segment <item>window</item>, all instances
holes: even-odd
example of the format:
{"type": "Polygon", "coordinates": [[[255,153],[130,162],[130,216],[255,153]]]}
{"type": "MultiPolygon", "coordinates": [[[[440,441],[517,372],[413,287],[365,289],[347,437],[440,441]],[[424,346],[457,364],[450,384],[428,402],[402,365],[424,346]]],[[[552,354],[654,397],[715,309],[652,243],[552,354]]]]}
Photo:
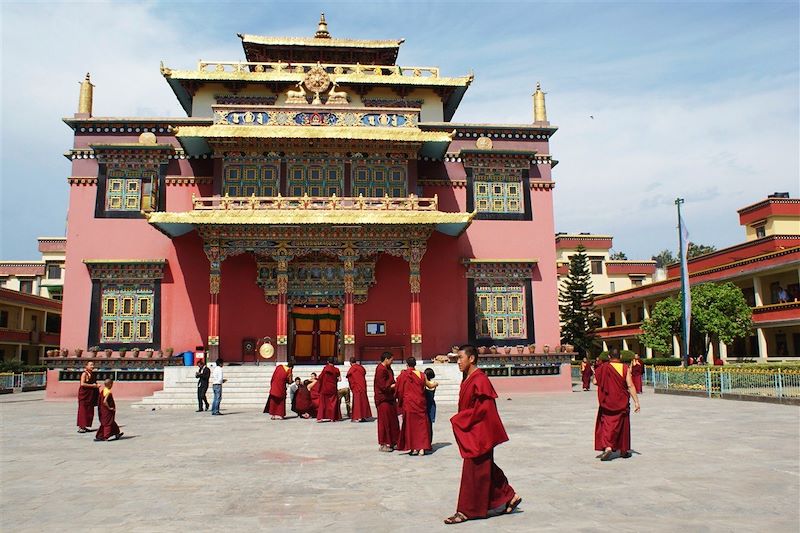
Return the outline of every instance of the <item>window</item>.
{"type": "Polygon", "coordinates": [[[248,197],[254,195],[260,197],[276,197],[280,191],[279,186],[279,162],[275,160],[237,159],[226,159],[223,171],[223,184],[222,193],[232,197],[248,197]]]}
{"type": "Polygon", "coordinates": [[[590,261],[591,273],[595,275],[603,275],[603,257],[589,257],[590,261]]]}
{"type": "Polygon", "coordinates": [[[106,180],[105,212],[131,212],[150,211],[156,208],[157,204],[158,174],[157,170],[130,166],[109,168],[106,180]]]}
{"type": "Polygon", "coordinates": [[[766,236],[766,232],[765,227],[764,225],[760,225],[755,228],[756,236],[758,238],[762,238],[766,236]]]}
{"type": "Polygon", "coordinates": [[[333,195],[343,196],[343,189],[344,163],[315,159],[310,161],[300,162],[294,162],[288,165],[287,188],[289,196],[302,196],[306,194],[313,197],[329,197],[333,195]]]}
{"type": "Polygon", "coordinates": [[[31,317],[31,331],[35,332],[38,331],[38,316],[34,315],[32,316],[31,317]]]}
{"type": "Polygon", "coordinates": [[[47,279],[61,279],[61,272],[62,266],[59,264],[47,264],[47,279]]]}
{"type": "Polygon", "coordinates": [[[476,337],[480,339],[527,339],[525,303],[525,288],[521,285],[497,285],[481,284],[476,286],[475,293],[476,308],[475,317],[475,327],[476,337]]]}
{"type": "Polygon", "coordinates": [[[607,321],[607,326],[615,326],[616,324],[616,317],[615,312],[610,312],[607,321]]]}
{"type": "Polygon", "coordinates": [[[641,287],[643,284],[643,279],[641,278],[632,278],[632,286],[635,287],[641,287]]]}
{"type": "Polygon", "coordinates": [[[0,310],[0,328],[8,328],[9,318],[9,314],[7,310],[0,310]]]}
{"type": "Polygon", "coordinates": [[[134,283],[118,283],[111,282],[102,284],[101,292],[102,312],[101,316],[100,343],[153,343],[153,320],[154,284],[150,282],[134,283]]]}
{"type": "Polygon", "coordinates": [[[380,336],[386,334],[386,323],[383,321],[373,321],[371,322],[366,322],[365,327],[365,332],[367,336],[380,336]]]}
{"type": "Polygon", "coordinates": [[[612,280],[609,284],[611,293],[615,292],[615,282],[613,281],[612,280]]]}
{"type": "Polygon", "coordinates": [[[407,196],[406,170],[404,166],[388,164],[381,162],[368,162],[364,164],[354,165],[352,173],[352,196],[362,195],[366,197],[383,197],[387,195],[395,198],[407,196]]]}
{"type": "Polygon", "coordinates": [[[523,198],[523,190],[521,176],[517,173],[507,173],[501,170],[476,169],[473,186],[474,196],[474,205],[478,212],[487,213],[523,214],[525,210],[523,198]]]}
{"type": "Polygon", "coordinates": [[[25,293],[32,294],[33,292],[33,280],[22,280],[22,278],[19,282],[19,291],[25,293]]]}

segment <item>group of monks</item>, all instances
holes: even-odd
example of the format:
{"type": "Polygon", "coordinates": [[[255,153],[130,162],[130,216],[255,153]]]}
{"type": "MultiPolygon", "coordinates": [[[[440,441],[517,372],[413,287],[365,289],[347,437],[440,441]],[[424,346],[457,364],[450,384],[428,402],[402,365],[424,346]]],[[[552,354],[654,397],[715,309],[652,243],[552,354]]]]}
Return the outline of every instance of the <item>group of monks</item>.
{"type": "Polygon", "coordinates": [[[78,410],[77,419],[78,433],[88,433],[93,423],[95,407],[97,407],[100,422],[100,426],[96,432],[94,440],[99,441],[117,440],[124,435],[115,421],[116,407],[112,391],[114,380],[106,379],[102,385],[98,383],[94,368],[94,363],[90,361],[86,365],[81,375],[78,393],[78,410]]]}
{"type": "MultiPolygon", "coordinates": [[[[589,391],[592,378],[595,374],[598,367],[604,363],[603,359],[599,358],[591,362],[585,356],[580,364],[580,370],[582,381],[582,387],[584,391],[589,391]]],[[[638,394],[643,393],[643,383],[644,365],[639,355],[635,354],[633,359],[630,364],[630,372],[635,389],[638,394]]],[[[612,354],[619,354],[618,350],[612,350],[612,354]]]]}

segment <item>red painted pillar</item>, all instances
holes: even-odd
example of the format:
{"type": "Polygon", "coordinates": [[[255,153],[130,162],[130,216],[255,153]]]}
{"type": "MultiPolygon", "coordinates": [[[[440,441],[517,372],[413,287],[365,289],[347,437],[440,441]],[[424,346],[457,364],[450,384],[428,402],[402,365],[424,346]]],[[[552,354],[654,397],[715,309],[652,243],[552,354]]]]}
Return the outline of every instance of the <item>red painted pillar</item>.
{"type": "Polygon", "coordinates": [[[278,265],[277,283],[278,293],[277,321],[276,336],[276,353],[278,362],[287,362],[288,358],[288,305],[287,301],[288,285],[288,258],[278,258],[278,265]]]}
{"type": "Polygon", "coordinates": [[[422,357],[422,326],[420,296],[421,287],[420,278],[420,261],[416,260],[409,261],[410,271],[410,290],[411,294],[410,319],[411,355],[419,361],[422,357]]]}
{"type": "Polygon", "coordinates": [[[221,263],[224,258],[217,243],[206,246],[205,251],[210,263],[209,291],[208,328],[207,346],[208,352],[208,360],[215,361],[220,355],[219,310],[218,296],[221,289],[221,263]]]}
{"type": "Polygon", "coordinates": [[[346,258],[344,261],[344,314],[343,321],[344,343],[344,357],[348,360],[355,355],[355,330],[354,311],[353,292],[354,288],[355,262],[354,258],[346,258]]]}

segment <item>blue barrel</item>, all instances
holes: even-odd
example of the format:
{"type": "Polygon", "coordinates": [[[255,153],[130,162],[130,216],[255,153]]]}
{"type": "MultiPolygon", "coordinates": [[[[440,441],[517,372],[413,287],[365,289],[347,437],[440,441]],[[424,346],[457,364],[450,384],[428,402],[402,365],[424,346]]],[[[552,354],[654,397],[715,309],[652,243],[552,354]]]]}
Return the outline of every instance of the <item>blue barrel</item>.
{"type": "Polygon", "coordinates": [[[194,356],[192,351],[187,351],[182,353],[183,356],[184,366],[193,366],[193,360],[194,356]]]}

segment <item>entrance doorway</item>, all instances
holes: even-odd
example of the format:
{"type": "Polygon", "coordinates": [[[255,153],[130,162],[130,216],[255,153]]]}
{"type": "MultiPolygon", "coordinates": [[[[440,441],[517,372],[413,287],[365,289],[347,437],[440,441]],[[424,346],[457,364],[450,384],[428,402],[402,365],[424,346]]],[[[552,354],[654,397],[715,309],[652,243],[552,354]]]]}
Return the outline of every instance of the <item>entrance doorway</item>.
{"type": "Polygon", "coordinates": [[[292,328],[291,353],[296,363],[306,363],[311,364],[325,361],[332,356],[338,360],[339,354],[339,333],[341,318],[341,310],[333,307],[324,307],[316,308],[295,306],[290,314],[292,328]]]}

